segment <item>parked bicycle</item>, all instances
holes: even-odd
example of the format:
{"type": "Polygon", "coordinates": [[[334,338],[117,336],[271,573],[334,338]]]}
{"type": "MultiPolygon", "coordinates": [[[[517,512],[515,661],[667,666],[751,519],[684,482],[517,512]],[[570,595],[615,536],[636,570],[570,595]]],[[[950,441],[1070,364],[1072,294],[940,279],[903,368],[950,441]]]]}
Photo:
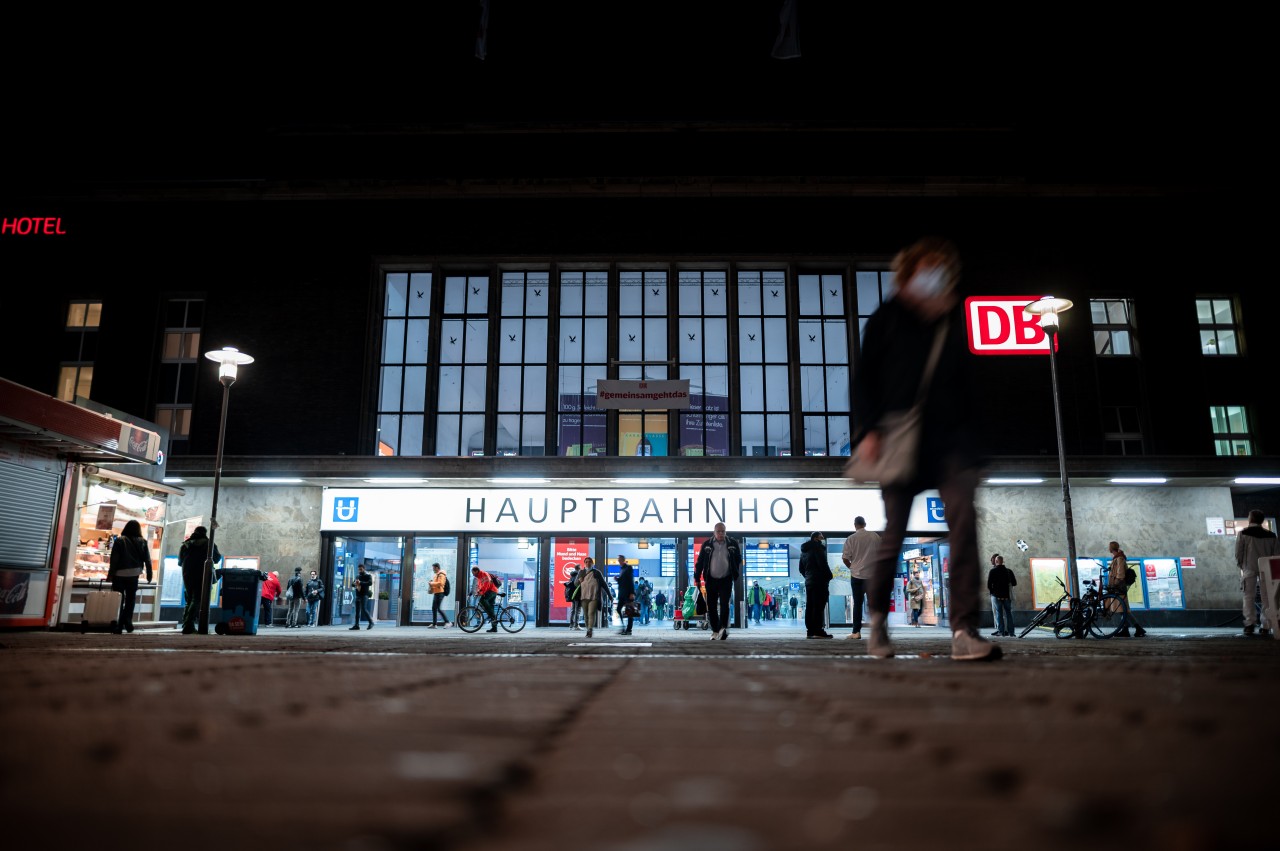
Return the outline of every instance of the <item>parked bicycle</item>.
{"type": "MultiPolygon", "coordinates": [[[[488,615],[479,604],[478,595],[469,595],[467,604],[460,609],[456,617],[457,626],[466,633],[475,633],[488,623],[488,615]]],[[[522,630],[527,622],[525,612],[518,606],[495,603],[495,615],[499,626],[509,633],[516,633],[522,630]]],[[[507,595],[503,593],[496,596],[503,598],[507,595]]]]}
{"type": "Polygon", "coordinates": [[[1111,591],[1101,592],[1095,579],[1084,582],[1086,592],[1080,597],[1072,596],[1060,579],[1055,578],[1063,591],[1062,596],[1039,611],[1018,635],[1023,638],[1033,630],[1040,627],[1052,630],[1057,638],[1084,638],[1087,634],[1097,638],[1111,638],[1129,624],[1129,610],[1127,600],[1121,595],[1111,591]]]}

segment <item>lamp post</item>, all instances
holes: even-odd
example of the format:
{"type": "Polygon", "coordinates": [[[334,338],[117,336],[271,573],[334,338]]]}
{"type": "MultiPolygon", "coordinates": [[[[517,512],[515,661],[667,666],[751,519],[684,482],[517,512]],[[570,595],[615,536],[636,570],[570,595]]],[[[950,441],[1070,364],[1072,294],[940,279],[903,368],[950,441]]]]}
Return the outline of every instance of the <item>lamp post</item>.
{"type": "Polygon", "coordinates": [[[197,632],[208,635],[210,599],[217,522],[217,510],[230,386],[236,381],[238,366],[253,363],[254,358],[229,346],[220,350],[205,353],[205,357],[219,364],[219,380],[223,388],[220,424],[217,443],[208,549],[203,571],[197,632]]]}
{"type": "Polygon", "coordinates": [[[1056,338],[1060,325],[1060,314],[1074,306],[1070,300],[1046,296],[1023,306],[1024,313],[1041,317],[1040,324],[1048,337],[1053,397],[1066,528],[1068,556],[1066,573],[1067,583],[1072,594],[1078,594],[1078,584],[1075,540],[1070,488],[1066,465],[1058,376],[1056,364],[1056,338]]]}

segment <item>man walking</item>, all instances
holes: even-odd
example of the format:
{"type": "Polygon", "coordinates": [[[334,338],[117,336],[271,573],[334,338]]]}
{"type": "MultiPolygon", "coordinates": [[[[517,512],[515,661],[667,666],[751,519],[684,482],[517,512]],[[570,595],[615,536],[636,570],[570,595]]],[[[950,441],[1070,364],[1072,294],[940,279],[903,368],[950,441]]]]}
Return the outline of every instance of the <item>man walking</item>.
{"type": "Polygon", "coordinates": [[[354,631],[359,631],[362,615],[367,621],[367,629],[372,629],[374,624],[371,610],[372,606],[371,602],[373,578],[366,570],[362,563],[358,568],[358,574],[353,583],[355,598],[354,624],[350,629],[354,631]]]}
{"type": "MultiPolygon", "coordinates": [[[[179,554],[179,563],[181,567],[186,601],[182,624],[182,634],[191,634],[196,633],[201,594],[201,587],[204,581],[204,564],[208,557],[209,540],[206,527],[198,525],[192,534],[181,546],[179,554]]],[[[216,563],[222,560],[215,543],[212,562],[216,563]]]]}
{"type": "Polygon", "coordinates": [[[711,639],[727,640],[730,615],[730,601],[733,585],[739,575],[742,559],[741,545],[737,540],[726,535],[725,523],[715,524],[713,536],[704,542],[695,563],[694,576],[695,587],[705,583],[707,615],[711,631],[711,639]]]}
{"type": "Polygon", "coordinates": [[[762,609],[765,599],[765,592],[760,586],[758,581],[755,581],[749,591],[747,600],[750,607],[750,617],[757,625],[761,624],[762,609]]]}
{"type": "Polygon", "coordinates": [[[876,533],[866,529],[865,517],[858,516],[854,518],[855,533],[846,538],[842,550],[842,561],[850,570],[850,578],[853,613],[852,632],[845,638],[852,639],[861,639],[861,629],[863,617],[863,605],[867,581],[870,577],[880,543],[880,538],[876,533]]]}
{"type": "Polygon", "coordinates": [[[1257,608],[1255,602],[1259,579],[1259,559],[1280,554],[1280,547],[1276,534],[1262,525],[1266,515],[1260,510],[1254,509],[1248,515],[1249,525],[1238,533],[1235,553],[1237,564],[1242,574],[1244,627],[1243,634],[1250,637],[1256,632],[1265,638],[1276,626],[1267,622],[1266,606],[1263,607],[1262,622],[1259,629],[1257,608]]]}
{"type": "Polygon", "coordinates": [[[616,607],[620,620],[625,618],[625,626],[619,635],[628,636],[632,634],[635,608],[635,592],[634,571],[624,555],[618,555],[617,560],[619,571],[617,580],[618,592],[616,607]]]}
{"type": "Polygon", "coordinates": [[[444,614],[442,608],[450,589],[448,577],[439,563],[432,563],[433,574],[429,582],[428,590],[432,595],[432,621],[428,628],[446,627],[449,625],[449,620],[444,614]]]}
{"type": "Polygon", "coordinates": [[[801,554],[798,571],[805,577],[807,599],[805,619],[808,639],[830,639],[835,637],[826,631],[824,621],[829,599],[829,583],[833,577],[827,558],[827,550],[823,533],[813,532],[810,539],[801,546],[801,554]]]}
{"type": "Polygon", "coordinates": [[[995,553],[991,558],[992,566],[987,579],[987,586],[991,596],[995,629],[991,635],[1013,637],[1011,601],[1011,588],[1016,585],[1016,577],[1010,569],[1005,566],[1003,557],[995,553]]]}
{"type": "MultiPolygon", "coordinates": [[[[1128,568],[1125,554],[1116,541],[1110,541],[1109,546],[1110,557],[1108,589],[1115,592],[1121,596],[1127,598],[1129,584],[1126,579],[1128,568]]],[[[1134,630],[1133,637],[1141,638],[1146,634],[1145,630],[1138,622],[1130,610],[1124,627],[1116,635],[1122,637],[1130,637],[1129,624],[1133,624],[1134,630]]]]}

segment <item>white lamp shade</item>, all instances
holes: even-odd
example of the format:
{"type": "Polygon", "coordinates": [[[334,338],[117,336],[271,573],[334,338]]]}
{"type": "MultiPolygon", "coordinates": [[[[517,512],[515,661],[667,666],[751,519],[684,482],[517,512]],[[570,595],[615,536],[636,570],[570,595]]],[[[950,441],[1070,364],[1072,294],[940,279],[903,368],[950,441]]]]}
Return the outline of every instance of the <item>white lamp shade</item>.
{"type": "Polygon", "coordinates": [[[234,381],[237,376],[238,366],[254,362],[253,357],[241,352],[233,347],[224,347],[223,349],[205,353],[205,357],[219,364],[219,378],[234,381]]]}

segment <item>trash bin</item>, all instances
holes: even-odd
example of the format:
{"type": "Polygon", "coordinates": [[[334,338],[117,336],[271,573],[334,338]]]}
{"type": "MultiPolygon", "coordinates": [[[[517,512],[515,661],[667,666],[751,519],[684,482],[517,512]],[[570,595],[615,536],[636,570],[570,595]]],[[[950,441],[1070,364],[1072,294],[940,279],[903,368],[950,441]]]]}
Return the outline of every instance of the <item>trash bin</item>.
{"type": "Polygon", "coordinates": [[[210,616],[217,634],[256,635],[258,627],[261,586],[267,574],[251,568],[222,568],[214,572],[221,581],[221,594],[219,606],[210,616]]]}

